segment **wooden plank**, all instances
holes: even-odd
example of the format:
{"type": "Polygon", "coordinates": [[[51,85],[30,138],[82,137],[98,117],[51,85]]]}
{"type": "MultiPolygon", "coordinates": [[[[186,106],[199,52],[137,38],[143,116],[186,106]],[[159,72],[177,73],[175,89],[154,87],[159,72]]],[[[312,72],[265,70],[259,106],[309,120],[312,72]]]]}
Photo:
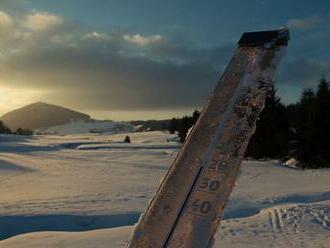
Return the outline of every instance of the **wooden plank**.
{"type": "MultiPolygon", "coordinates": [[[[162,182],[156,194],[150,203],[135,229],[129,247],[134,248],[180,247],[193,248],[207,247],[212,242],[212,238],[219,225],[227,200],[234,185],[239,169],[242,160],[250,138],[254,132],[256,120],[263,108],[267,92],[272,82],[272,78],[279,58],[286,46],[274,40],[274,43],[255,46],[240,44],[208,102],[204,108],[199,119],[162,182]]],[[[283,34],[283,30],[278,30],[279,34],[283,34]]]]}

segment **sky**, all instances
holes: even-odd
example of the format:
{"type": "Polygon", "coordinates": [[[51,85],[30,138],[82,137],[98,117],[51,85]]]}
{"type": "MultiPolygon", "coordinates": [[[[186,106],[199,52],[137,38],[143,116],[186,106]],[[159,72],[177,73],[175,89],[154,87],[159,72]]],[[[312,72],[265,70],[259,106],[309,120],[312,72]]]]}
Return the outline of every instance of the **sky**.
{"type": "Polygon", "coordinates": [[[330,0],[251,0],[247,1],[235,0],[138,0],[0,0],[0,115],[6,112],[33,102],[40,101],[65,106],[90,114],[93,118],[120,120],[145,119],[162,119],[190,113],[194,109],[200,109],[215,86],[222,72],[236,48],[236,43],[243,32],[288,27],[291,33],[291,39],[285,58],[280,65],[275,81],[279,95],[286,104],[298,101],[302,88],[315,88],[322,74],[330,78],[330,0]]]}

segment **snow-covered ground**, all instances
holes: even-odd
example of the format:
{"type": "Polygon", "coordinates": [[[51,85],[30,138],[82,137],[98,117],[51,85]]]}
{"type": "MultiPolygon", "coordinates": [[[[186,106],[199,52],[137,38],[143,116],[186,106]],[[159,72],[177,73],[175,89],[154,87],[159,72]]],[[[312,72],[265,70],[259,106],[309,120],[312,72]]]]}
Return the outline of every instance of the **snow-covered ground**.
{"type": "Polygon", "coordinates": [[[81,120],[77,120],[61,125],[54,126],[42,129],[35,130],[36,133],[41,134],[52,134],[65,135],[70,134],[93,133],[104,133],[108,132],[109,133],[130,132],[134,130],[134,126],[127,122],[119,122],[111,121],[103,120],[105,121],[97,120],[91,120],[87,121],[81,120]]]}
{"type": "MultiPolygon", "coordinates": [[[[103,247],[125,247],[132,230],[132,226],[138,219],[176,155],[179,146],[175,141],[175,136],[160,132],[146,132],[123,134],[82,134],[59,136],[52,135],[48,136],[21,137],[15,136],[0,136],[0,248],[68,247],[72,248],[103,247]],[[131,137],[132,144],[126,144],[122,142],[127,134],[131,137]]],[[[215,247],[330,247],[330,170],[310,170],[304,171],[281,166],[273,162],[245,161],[242,165],[242,171],[228,205],[220,228],[216,236],[215,247]]]]}

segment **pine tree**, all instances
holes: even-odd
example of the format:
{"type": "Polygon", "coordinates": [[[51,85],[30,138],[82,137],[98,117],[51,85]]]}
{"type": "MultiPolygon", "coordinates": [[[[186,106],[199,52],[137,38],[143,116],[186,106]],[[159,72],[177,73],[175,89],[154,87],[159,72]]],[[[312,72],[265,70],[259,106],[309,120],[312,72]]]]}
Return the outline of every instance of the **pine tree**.
{"type": "Polygon", "coordinates": [[[330,167],[330,139],[329,141],[330,133],[330,95],[329,84],[323,75],[318,87],[316,94],[317,115],[316,122],[317,127],[318,145],[320,163],[322,167],[326,166],[330,167]]]}
{"type": "Polygon", "coordinates": [[[192,117],[185,116],[179,121],[178,130],[178,134],[180,138],[180,142],[184,142],[187,136],[187,133],[189,129],[193,124],[192,125],[190,118],[192,117]]]}
{"type": "Polygon", "coordinates": [[[305,89],[303,92],[300,100],[297,107],[298,114],[297,127],[296,125],[297,135],[297,142],[298,150],[297,155],[299,160],[305,162],[311,161],[317,152],[317,138],[315,125],[316,115],[316,103],[315,99],[316,99],[314,91],[311,89],[305,89]]]}
{"type": "Polygon", "coordinates": [[[197,121],[200,115],[200,112],[196,110],[194,110],[192,117],[192,125],[194,125],[197,121]]]}
{"type": "Polygon", "coordinates": [[[0,119],[0,133],[5,134],[10,134],[11,132],[11,131],[0,119]]]}
{"type": "Polygon", "coordinates": [[[264,109],[257,124],[256,132],[252,137],[245,156],[256,158],[282,158],[288,154],[289,134],[289,124],[286,111],[286,107],[281,103],[281,99],[276,95],[276,91],[274,87],[272,87],[269,92],[267,96],[264,109]]]}
{"type": "Polygon", "coordinates": [[[297,112],[298,112],[296,124],[297,136],[297,145],[298,149],[297,156],[302,163],[302,167],[309,168],[330,167],[330,139],[329,141],[330,133],[330,95],[329,84],[323,76],[315,93],[312,89],[304,90],[301,99],[297,106],[297,112]]]}
{"type": "Polygon", "coordinates": [[[190,128],[195,124],[199,117],[200,113],[199,111],[195,110],[192,115],[193,116],[185,116],[182,118],[172,118],[170,122],[169,123],[168,128],[169,132],[173,134],[173,133],[178,132],[178,135],[180,139],[180,142],[184,142],[187,136],[187,134],[190,128]]]}
{"type": "Polygon", "coordinates": [[[172,118],[169,123],[169,127],[168,128],[170,133],[173,134],[178,130],[178,119],[176,118],[172,118]]]}

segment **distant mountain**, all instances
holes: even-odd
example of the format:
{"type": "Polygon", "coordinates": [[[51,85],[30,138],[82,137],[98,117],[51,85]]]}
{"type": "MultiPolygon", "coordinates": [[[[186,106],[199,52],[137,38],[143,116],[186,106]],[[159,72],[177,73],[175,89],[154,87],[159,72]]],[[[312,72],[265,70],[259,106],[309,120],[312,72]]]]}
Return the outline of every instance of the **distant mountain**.
{"type": "Polygon", "coordinates": [[[13,130],[15,130],[18,128],[26,128],[34,130],[35,129],[45,128],[58,125],[62,125],[74,121],[89,121],[92,119],[89,115],[75,111],[70,109],[55,105],[45,103],[41,102],[37,102],[15,110],[8,113],[4,115],[0,118],[7,126],[13,130]]]}

